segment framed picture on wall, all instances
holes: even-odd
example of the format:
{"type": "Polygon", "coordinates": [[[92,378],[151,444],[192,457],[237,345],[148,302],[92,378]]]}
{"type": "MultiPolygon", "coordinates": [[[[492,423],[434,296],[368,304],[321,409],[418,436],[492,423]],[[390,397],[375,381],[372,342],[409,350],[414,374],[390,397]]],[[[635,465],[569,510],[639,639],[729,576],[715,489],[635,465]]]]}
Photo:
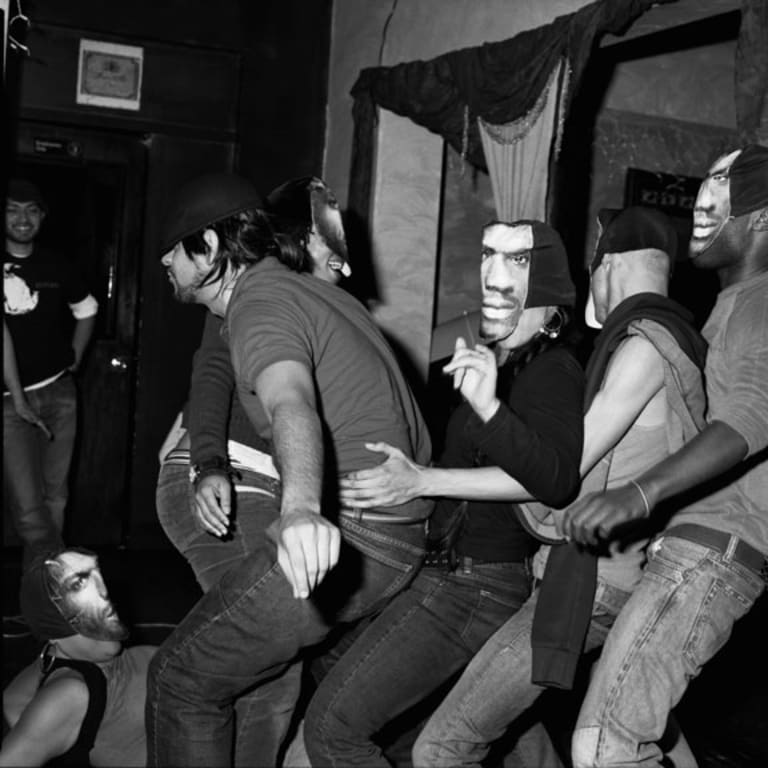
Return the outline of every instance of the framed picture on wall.
{"type": "Polygon", "coordinates": [[[143,63],[143,48],[86,39],[81,39],[79,52],[76,103],[93,106],[132,110],[140,110],[143,63]]]}

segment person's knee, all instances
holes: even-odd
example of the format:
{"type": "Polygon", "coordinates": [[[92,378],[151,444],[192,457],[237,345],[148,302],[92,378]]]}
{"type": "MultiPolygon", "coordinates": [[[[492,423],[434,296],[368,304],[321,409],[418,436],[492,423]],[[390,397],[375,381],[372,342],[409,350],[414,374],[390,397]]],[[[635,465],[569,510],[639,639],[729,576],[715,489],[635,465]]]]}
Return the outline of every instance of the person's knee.
{"type": "Polygon", "coordinates": [[[577,728],[574,732],[571,745],[571,755],[573,768],[596,768],[599,764],[597,758],[597,748],[600,735],[600,728],[596,726],[591,727],[577,728]]]}
{"type": "Polygon", "coordinates": [[[445,755],[441,756],[443,752],[440,742],[433,739],[426,731],[422,730],[415,742],[412,748],[412,765],[416,768],[422,768],[442,766],[450,766],[455,764],[455,758],[448,757],[446,762],[445,755]]]}
{"type": "Polygon", "coordinates": [[[342,711],[330,705],[313,700],[305,713],[304,730],[304,739],[306,751],[313,765],[325,765],[331,756],[339,757],[349,750],[356,754],[369,751],[373,746],[366,727],[360,720],[356,719],[352,711],[342,711]]]}

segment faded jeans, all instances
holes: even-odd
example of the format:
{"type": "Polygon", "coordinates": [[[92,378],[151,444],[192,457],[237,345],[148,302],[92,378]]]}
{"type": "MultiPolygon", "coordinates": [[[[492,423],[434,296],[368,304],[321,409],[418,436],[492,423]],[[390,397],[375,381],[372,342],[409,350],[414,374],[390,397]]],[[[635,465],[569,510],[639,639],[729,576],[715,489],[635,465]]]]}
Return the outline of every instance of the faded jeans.
{"type": "Polygon", "coordinates": [[[68,497],[68,480],[76,433],[77,415],[77,394],[73,377],[67,373],[45,386],[25,393],[28,403],[39,415],[54,437],[50,441],[39,427],[22,419],[17,413],[10,395],[4,395],[3,434],[3,469],[5,492],[15,528],[25,547],[25,562],[29,562],[37,550],[63,545],[64,513],[68,497]]]}
{"type": "Polygon", "coordinates": [[[729,639],[735,621],[748,612],[765,587],[760,576],[706,546],[667,534],[654,541],[648,548],[648,562],[643,577],[613,627],[596,668],[577,722],[572,751],[575,766],[659,766],[663,751],[658,743],[664,732],[670,712],[683,696],[689,682],[729,639]]]}
{"type": "MultiPolygon", "coordinates": [[[[459,680],[432,716],[416,741],[413,752],[414,766],[442,766],[449,768],[460,766],[480,766],[494,742],[504,736],[510,724],[532,706],[545,688],[531,682],[532,653],[531,648],[531,631],[538,594],[537,589],[521,608],[485,644],[470,663],[459,680]]],[[[585,652],[598,647],[602,644],[615,617],[630,594],[598,580],[591,623],[585,644],[585,652]]],[[[542,725],[536,725],[539,738],[543,738],[547,750],[530,764],[538,766],[546,759],[546,766],[559,763],[554,748],[545,736],[542,725]]]]}
{"type": "MultiPolygon", "coordinates": [[[[189,464],[168,459],[160,468],[156,497],[158,518],[168,538],[189,563],[202,590],[206,592],[232,567],[239,563],[261,544],[265,530],[279,515],[280,482],[259,473],[241,470],[237,493],[234,495],[231,532],[224,538],[216,537],[203,529],[194,513],[194,490],[189,478],[189,464]]],[[[265,759],[268,765],[277,765],[279,754],[289,730],[300,691],[302,670],[300,663],[289,667],[284,674],[237,699],[235,703],[235,749],[234,766],[252,768],[256,759],[265,759]]],[[[171,455],[184,455],[175,450],[171,455]]]]}
{"type": "MultiPolygon", "coordinates": [[[[342,533],[342,548],[339,562],[308,600],[294,599],[291,588],[276,561],[275,544],[267,537],[235,567],[228,570],[183,620],[157,652],[149,667],[146,715],[149,766],[206,766],[210,768],[232,765],[234,702],[241,694],[278,677],[297,662],[302,650],[323,640],[333,627],[377,612],[411,581],[423,558],[424,525],[364,525],[342,518],[339,522],[342,533]]],[[[273,765],[270,755],[252,755],[252,765],[273,765]]]]}
{"type": "Polygon", "coordinates": [[[433,568],[423,568],[409,587],[393,600],[341,658],[325,678],[310,702],[304,729],[305,742],[312,764],[320,766],[386,766],[391,765],[373,739],[384,726],[437,692],[465,667],[489,636],[521,606],[530,594],[531,580],[525,563],[499,563],[495,564],[475,564],[449,572],[433,568]]]}

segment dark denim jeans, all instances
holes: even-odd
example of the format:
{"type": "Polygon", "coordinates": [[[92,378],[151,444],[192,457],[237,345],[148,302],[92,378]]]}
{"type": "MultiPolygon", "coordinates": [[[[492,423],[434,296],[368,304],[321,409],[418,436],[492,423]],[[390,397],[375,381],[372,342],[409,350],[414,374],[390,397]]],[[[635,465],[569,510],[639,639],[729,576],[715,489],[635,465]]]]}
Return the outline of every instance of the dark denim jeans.
{"type": "MultiPolygon", "coordinates": [[[[241,470],[233,506],[233,523],[231,533],[222,539],[212,535],[202,528],[193,512],[194,502],[193,486],[189,479],[188,453],[187,463],[168,460],[160,468],[156,497],[158,518],[167,536],[189,563],[203,591],[207,592],[231,568],[239,563],[262,543],[265,530],[279,515],[279,481],[255,472],[241,470]]],[[[241,696],[235,701],[235,741],[234,766],[252,768],[260,758],[270,765],[275,765],[289,729],[301,688],[302,667],[298,664],[289,667],[284,674],[241,696]]]]}
{"type": "Polygon", "coordinates": [[[9,395],[4,396],[3,434],[3,471],[6,497],[16,530],[25,545],[25,563],[29,560],[37,550],[61,545],[65,509],[68,497],[68,479],[76,432],[77,402],[75,382],[71,374],[65,374],[44,387],[26,393],[27,400],[53,434],[53,440],[49,441],[40,428],[20,418],[9,395]]]}
{"type": "MultiPolygon", "coordinates": [[[[486,758],[492,744],[504,735],[509,725],[535,703],[544,688],[531,682],[532,651],[531,646],[531,632],[538,594],[537,589],[517,613],[496,631],[473,658],[460,678],[430,718],[414,745],[413,755],[414,765],[447,768],[466,766],[478,768],[486,758]]],[[[585,643],[585,651],[601,646],[615,618],[630,595],[598,579],[591,623],[585,643]]],[[[533,754],[528,758],[530,765],[560,765],[553,747],[540,728],[537,750],[547,749],[545,753],[533,754]]]]}
{"type": "Polygon", "coordinates": [[[408,589],[396,597],[354,643],[323,680],[310,703],[305,722],[304,735],[308,754],[314,766],[390,766],[374,738],[384,726],[437,692],[465,667],[484,643],[524,602],[530,594],[531,582],[525,563],[504,564],[473,564],[471,569],[448,572],[432,568],[423,568],[408,589]]]}
{"type": "MultiPolygon", "coordinates": [[[[423,525],[392,525],[368,526],[341,519],[342,549],[340,561],[308,600],[296,599],[276,560],[276,547],[267,537],[237,566],[229,569],[205,595],[159,649],[149,668],[146,715],[149,765],[167,768],[174,766],[205,766],[209,768],[232,765],[234,700],[244,692],[273,680],[297,662],[302,650],[323,640],[334,626],[380,611],[388,601],[410,583],[423,557],[423,525]]],[[[273,765],[271,755],[252,755],[253,765],[273,765]]]]}

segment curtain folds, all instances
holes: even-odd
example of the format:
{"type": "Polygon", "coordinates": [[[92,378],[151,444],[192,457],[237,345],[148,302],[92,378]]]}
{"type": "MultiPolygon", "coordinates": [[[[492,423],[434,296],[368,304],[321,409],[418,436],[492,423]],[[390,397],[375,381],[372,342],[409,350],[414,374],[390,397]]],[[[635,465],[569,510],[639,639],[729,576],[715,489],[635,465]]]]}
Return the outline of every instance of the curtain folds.
{"type": "Polygon", "coordinates": [[[554,68],[545,86],[531,111],[519,119],[503,125],[492,125],[478,116],[478,126],[493,191],[498,220],[510,222],[521,219],[547,220],[548,169],[559,148],[562,125],[562,112],[560,108],[567,94],[568,63],[562,58],[554,68]]]}

